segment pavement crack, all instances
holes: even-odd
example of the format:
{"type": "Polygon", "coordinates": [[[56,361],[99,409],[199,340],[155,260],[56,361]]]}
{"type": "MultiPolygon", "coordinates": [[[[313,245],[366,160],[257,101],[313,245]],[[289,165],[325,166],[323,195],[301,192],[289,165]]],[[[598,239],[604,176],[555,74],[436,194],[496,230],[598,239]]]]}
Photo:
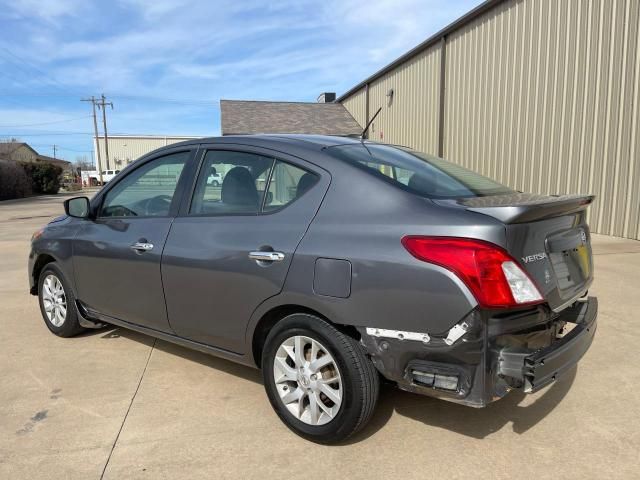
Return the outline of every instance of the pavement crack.
{"type": "Polygon", "coordinates": [[[156,344],[157,339],[154,339],[154,341],[148,355],[144,368],[142,372],[135,390],[132,397],[113,444],[105,464],[101,473],[100,480],[103,480],[105,473],[122,431],[125,424],[134,401],[136,397],[150,361],[151,356],[156,344]]]}

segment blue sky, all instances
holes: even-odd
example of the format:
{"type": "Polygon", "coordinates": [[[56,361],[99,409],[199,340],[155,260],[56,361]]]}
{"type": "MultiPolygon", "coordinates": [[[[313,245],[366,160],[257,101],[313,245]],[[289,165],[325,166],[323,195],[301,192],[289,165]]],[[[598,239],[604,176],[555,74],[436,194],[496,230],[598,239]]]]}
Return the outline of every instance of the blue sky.
{"type": "Polygon", "coordinates": [[[240,99],[312,101],[323,91],[342,93],[481,2],[477,0],[326,0],[321,2],[286,0],[270,2],[253,0],[239,1],[114,0],[106,2],[79,0],[0,0],[0,138],[15,136],[33,145],[40,152],[51,156],[53,143],[58,146],[58,156],[71,160],[81,155],[90,155],[92,128],[89,104],[80,102],[79,98],[104,93],[114,104],[114,111],[108,110],[108,130],[115,134],[170,134],[207,136],[220,134],[219,99],[240,99]]]}

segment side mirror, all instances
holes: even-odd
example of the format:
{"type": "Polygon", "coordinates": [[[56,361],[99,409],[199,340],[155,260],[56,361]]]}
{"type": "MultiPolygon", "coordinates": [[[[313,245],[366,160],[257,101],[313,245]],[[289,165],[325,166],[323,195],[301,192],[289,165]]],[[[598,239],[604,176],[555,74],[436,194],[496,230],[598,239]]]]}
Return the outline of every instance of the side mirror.
{"type": "Polygon", "coordinates": [[[77,218],[88,218],[90,210],[90,203],[88,197],[75,197],[64,201],[64,207],[65,213],[69,216],[77,218]]]}

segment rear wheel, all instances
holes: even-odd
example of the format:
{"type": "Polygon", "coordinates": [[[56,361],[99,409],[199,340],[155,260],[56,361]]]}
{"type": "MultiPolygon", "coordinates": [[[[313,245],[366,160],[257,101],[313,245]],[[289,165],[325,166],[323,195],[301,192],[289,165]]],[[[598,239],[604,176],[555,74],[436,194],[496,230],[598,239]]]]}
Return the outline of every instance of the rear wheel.
{"type": "Polygon", "coordinates": [[[38,288],[40,309],[45,323],[51,332],[61,337],[68,337],[76,335],[85,329],[79,325],[75,303],[75,298],[62,273],[55,263],[50,263],[42,271],[39,278],[38,288]]]}
{"type": "Polygon", "coordinates": [[[368,422],[375,408],[378,396],[379,384],[378,373],[358,342],[319,317],[307,314],[294,314],[279,322],[270,332],[263,351],[262,366],[265,388],[270,401],[277,414],[291,430],[303,437],[315,442],[328,444],[342,441],[358,431],[368,422]]]}

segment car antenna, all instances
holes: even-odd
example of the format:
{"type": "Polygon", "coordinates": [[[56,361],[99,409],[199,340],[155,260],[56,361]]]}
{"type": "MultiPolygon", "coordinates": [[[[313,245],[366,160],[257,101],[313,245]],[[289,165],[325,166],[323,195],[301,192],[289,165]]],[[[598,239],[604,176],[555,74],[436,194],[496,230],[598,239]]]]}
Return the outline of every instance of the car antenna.
{"type": "Polygon", "coordinates": [[[380,107],[376,112],[369,122],[368,122],[366,126],[362,132],[361,136],[361,140],[363,140],[365,139],[369,128],[372,123],[381,111],[382,107],[380,107]]]}

